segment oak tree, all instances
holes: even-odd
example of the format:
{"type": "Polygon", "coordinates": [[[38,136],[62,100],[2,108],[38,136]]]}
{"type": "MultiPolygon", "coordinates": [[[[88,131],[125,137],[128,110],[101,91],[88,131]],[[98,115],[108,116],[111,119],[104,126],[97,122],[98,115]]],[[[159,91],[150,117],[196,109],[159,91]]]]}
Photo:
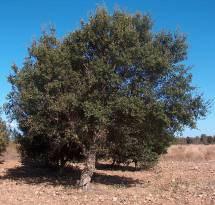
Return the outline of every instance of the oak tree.
{"type": "Polygon", "coordinates": [[[39,40],[34,42],[29,49],[29,53],[22,67],[13,66],[14,73],[8,78],[13,88],[8,97],[8,102],[6,107],[7,113],[12,119],[17,121],[20,132],[20,140],[23,156],[61,166],[64,166],[67,161],[79,161],[85,158],[86,166],[81,175],[80,186],[84,187],[88,186],[95,168],[96,155],[102,150],[106,149],[109,156],[119,163],[132,161],[137,163],[153,161],[163,152],[170,143],[175,133],[182,131],[185,126],[194,127],[196,120],[205,115],[207,106],[201,95],[197,94],[196,89],[192,84],[192,76],[189,68],[183,64],[187,56],[187,47],[186,38],[183,34],[168,32],[153,32],[151,18],[147,15],[143,15],[139,13],[133,15],[119,10],[115,11],[111,14],[103,8],[99,8],[89,18],[88,22],[81,22],[80,28],[68,34],[61,40],[57,39],[53,28],[47,33],[43,33],[39,40]]]}

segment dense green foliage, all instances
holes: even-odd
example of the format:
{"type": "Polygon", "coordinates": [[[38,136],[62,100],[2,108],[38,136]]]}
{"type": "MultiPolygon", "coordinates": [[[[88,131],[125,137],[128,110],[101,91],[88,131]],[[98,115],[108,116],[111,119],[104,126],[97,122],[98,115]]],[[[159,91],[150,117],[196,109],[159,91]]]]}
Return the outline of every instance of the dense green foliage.
{"type": "Polygon", "coordinates": [[[152,33],[152,23],[150,17],[139,14],[132,15],[117,10],[111,16],[105,9],[97,9],[94,15],[90,17],[87,23],[82,22],[80,29],[70,33],[60,41],[56,37],[53,29],[48,33],[44,33],[38,41],[33,43],[29,49],[29,53],[22,68],[13,67],[14,72],[9,79],[13,89],[9,95],[6,110],[11,119],[17,121],[20,130],[19,139],[23,156],[33,159],[63,166],[67,161],[78,160],[85,158],[89,150],[93,149],[101,156],[107,155],[119,163],[128,163],[133,161],[144,166],[157,159],[160,154],[164,152],[169,145],[175,133],[182,131],[185,126],[194,127],[197,119],[205,115],[206,111],[206,106],[201,96],[196,94],[195,88],[191,85],[192,77],[187,67],[181,63],[187,58],[187,47],[185,35],[167,32],[152,33]]]}
{"type": "Polygon", "coordinates": [[[9,137],[9,133],[7,129],[6,125],[2,120],[0,117],[0,155],[4,150],[5,152],[6,147],[8,143],[9,137]]]}

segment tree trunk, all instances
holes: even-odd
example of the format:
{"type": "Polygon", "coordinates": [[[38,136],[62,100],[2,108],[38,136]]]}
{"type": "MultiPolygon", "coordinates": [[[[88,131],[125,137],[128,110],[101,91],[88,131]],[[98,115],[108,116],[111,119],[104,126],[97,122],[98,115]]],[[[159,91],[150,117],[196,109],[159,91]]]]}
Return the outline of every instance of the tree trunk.
{"type": "Polygon", "coordinates": [[[62,176],[63,175],[63,171],[66,163],[68,161],[66,160],[63,159],[59,160],[59,168],[58,166],[59,170],[59,175],[62,176]]]}
{"type": "Polygon", "coordinates": [[[90,147],[89,153],[88,151],[85,167],[82,172],[81,175],[79,185],[79,187],[83,189],[84,190],[88,190],[89,188],[90,183],[94,172],[95,170],[96,157],[96,153],[95,149],[91,148],[90,147]]]}

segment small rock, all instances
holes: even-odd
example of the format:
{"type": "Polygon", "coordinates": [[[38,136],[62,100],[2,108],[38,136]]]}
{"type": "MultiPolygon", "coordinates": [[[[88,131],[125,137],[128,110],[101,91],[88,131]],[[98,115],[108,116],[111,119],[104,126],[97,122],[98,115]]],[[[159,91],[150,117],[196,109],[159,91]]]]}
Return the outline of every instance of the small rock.
{"type": "Polygon", "coordinates": [[[99,197],[98,199],[102,202],[104,201],[104,198],[100,196],[99,197]]]}
{"type": "Polygon", "coordinates": [[[79,198],[76,196],[72,196],[73,199],[76,200],[79,198]]]}
{"type": "Polygon", "coordinates": [[[119,199],[117,197],[113,197],[112,201],[113,199],[113,202],[115,202],[119,199]]]}

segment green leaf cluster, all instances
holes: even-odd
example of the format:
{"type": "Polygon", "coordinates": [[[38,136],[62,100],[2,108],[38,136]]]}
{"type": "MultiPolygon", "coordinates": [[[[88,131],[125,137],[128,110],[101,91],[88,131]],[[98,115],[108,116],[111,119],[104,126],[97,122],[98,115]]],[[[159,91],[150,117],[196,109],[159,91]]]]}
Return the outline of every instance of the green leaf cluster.
{"type": "Polygon", "coordinates": [[[9,140],[9,133],[6,125],[4,121],[0,118],[0,154],[4,151],[5,151],[7,145],[9,140]]]}

